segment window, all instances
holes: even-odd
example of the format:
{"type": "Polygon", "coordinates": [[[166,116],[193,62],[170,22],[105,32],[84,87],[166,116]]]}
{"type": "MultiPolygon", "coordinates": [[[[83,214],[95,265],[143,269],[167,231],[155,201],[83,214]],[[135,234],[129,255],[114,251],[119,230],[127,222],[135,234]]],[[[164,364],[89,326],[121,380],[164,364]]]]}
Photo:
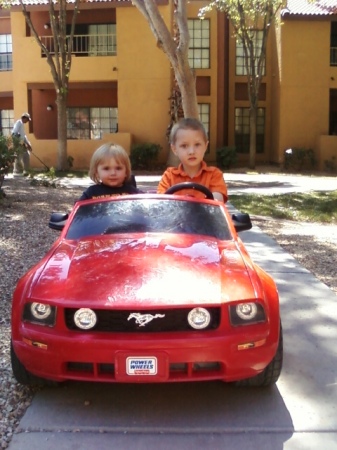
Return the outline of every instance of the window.
{"type": "Polygon", "coordinates": [[[5,136],[10,136],[11,134],[14,123],[14,110],[1,110],[0,121],[0,132],[5,136]]]}
{"type": "Polygon", "coordinates": [[[91,108],[68,108],[67,112],[68,116],[67,135],[67,139],[101,139],[104,133],[113,133],[118,131],[118,109],[109,107],[93,107],[91,108]]]}
{"type": "Polygon", "coordinates": [[[330,107],[329,108],[329,134],[332,135],[337,135],[337,89],[330,89],[329,100],[330,107]]]}
{"type": "Polygon", "coordinates": [[[152,232],[158,233],[195,234],[214,237],[223,240],[229,240],[231,236],[226,219],[219,204],[213,205],[177,200],[134,199],[130,200],[122,200],[111,202],[100,202],[82,205],[78,208],[67,232],[66,239],[78,239],[88,236],[119,233],[152,232]]]}
{"type": "Polygon", "coordinates": [[[199,20],[201,19],[188,19],[188,27],[190,38],[190,45],[188,55],[190,66],[195,69],[201,68],[203,69],[210,68],[210,21],[207,19],[199,20]]]}
{"type": "Polygon", "coordinates": [[[200,103],[199,105],[198,103],[199,116],[200,120],[203,124],[208,135],[209,137],[210,119],[210,104],[206,103],[200,103]]]}
{"type": "Polygon", "coordinates": [[[3,34],[1,35],[0,36],[0,71],[11,71],[12,69],[12,36],[9,34],[3,34]]]}
{"type": "MultiPolygon", "coordinates": [[[[235,145],[237,153],[249,153],[250,137],[250,125],[249,108],[235,108],[235,145]]],[[[256,153],[264,153],[264,141],[265,119],[265,108],[258,108],[257,113],[257,125],[256,148],[256,153]]]]}
{"type": "Polygon", "coordinates": [[[116,24],[101,24],[99,25],[89,25],[88,33],[89,35],[89,56],[105,56],[116,55],[116,24]]]}
{"type": "MultiPolygon", "coordinates": [[[[240,42],[236,41],[236,75],[247,75],[247,72],[245,64],[245,57],[243,45],[241,41],[240,42]]],[[[262,46],[263,31],[256,31],[253,35],[254,55],[255,65],[255,69],[257,69],[257,65],[261,50],[262,46]]],[[[262,75],[265,75],[265,63],[263,63],[262,75]]]]}
{"type": "Polygon", "coordinates": [[[337,66],[337,22],[331,22],[330,41],[330,65],[333,66],[337,66]]]}

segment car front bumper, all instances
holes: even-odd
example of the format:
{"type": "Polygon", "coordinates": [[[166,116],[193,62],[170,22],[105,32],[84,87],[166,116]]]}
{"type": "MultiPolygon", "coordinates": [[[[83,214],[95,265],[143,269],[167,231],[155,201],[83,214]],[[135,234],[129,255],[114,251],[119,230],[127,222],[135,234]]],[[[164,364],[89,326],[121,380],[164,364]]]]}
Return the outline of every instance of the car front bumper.
{"type": "Polygon", "coordinates": [[[193,381],[204,380],[222,380],[228,382],[253,377],[262,371],[273,358],[277,350],[279,335],[278,325],[273,329],[265,324],[260,324],[238,329],[229,336],[212,332],[171,333],[131,334],[112,334],[78,333],[66,332],[60,335],[49,329],[23,325],[21,333],[12,337],[15,352],[20,361],[29,372],[40,377],[57,381],[74,380],[112,382],[128,382],[132,383],[193,381]],[[249,344],[246,349],[240,349],[243,344],[249,344]]]}

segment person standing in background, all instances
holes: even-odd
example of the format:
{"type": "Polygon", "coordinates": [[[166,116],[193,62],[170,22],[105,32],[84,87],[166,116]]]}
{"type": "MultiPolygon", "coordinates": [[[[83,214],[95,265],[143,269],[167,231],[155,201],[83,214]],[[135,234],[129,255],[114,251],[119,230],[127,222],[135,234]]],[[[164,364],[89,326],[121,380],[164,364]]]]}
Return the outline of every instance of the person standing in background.
{"type": "Polygon", "coordinates": [[[30,152],[32,152],[31,144],[27,138],[25,130],[24,125],[30,121],[31,121],[31,117],[29,113],[23,113],[20,119],[16,121],[13,127],[12,132],[12,136],[20,139],[20,144],[18,149],[17,156],[14,163],[14,174],[27,174],[30,166],[30,152]]]}

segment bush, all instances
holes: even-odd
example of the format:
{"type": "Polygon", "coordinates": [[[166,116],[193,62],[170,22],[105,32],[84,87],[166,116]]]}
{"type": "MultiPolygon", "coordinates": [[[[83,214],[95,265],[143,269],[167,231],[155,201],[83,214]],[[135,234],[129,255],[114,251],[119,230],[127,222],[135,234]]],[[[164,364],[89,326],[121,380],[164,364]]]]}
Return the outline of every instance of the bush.
{"type": "Polygon", "coordinates": [[[223,146],[225,147],[218,148],[216,151],[216,157],[217,165],[219,168],[228,169],[234,165],[236,164],[237,158],[236,148],[235,147],[231,147],[223,146]]]}
{"type": "Polygon", "coordinates": [[[72,156],[68,156],[67,158],[67,162],[69,170],[71,170],[73,166],[74,158],[72,156]]]}
{"type": "Polygon", "coordinates": [[[337,172],[336,159],[334,155],[331,159],[332,160],[325,160],[324,163],[326,172],[327,171],[332,173],[336,173],[337,172]]]}
{"type": "Polygon", "coordinates": [[[148,170],[152,170],[155,168],[158,158],[160,152],[162,148],[159,144],[151,143],[143,143],[134,145],[131,149],[130,155],[130,159],[132,167],[132,169],[144,170],[144,169],[148,170]]]}
{"type": "Polygon", "coordinates": [[[298,148],[294,148],[285,150],[284,157],[284,168],[287,169],[299,171],[304,170],[309,170],[315,168],[316,162],[314,152],[312,149],[298,148]]]}
{"type": "Polygon", "coordinates": [[[12,170],[15,159],[18,152],[20,148],[20,139],[15,137],[7,136],[0,134],[0,190],[4,180],[5,175],[6,175],[12,170]]]}

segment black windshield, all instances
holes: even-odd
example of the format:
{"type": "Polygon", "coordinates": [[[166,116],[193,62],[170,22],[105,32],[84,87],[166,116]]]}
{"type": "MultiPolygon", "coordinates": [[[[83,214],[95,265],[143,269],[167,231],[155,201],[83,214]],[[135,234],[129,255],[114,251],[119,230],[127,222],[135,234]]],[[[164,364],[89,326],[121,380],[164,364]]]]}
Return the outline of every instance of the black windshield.
{"type": "Polygon", "coordinates": [[[78,239],[85,236],[122,233],[146,232],[195,234],[208,236],[223,240],[230,239],[230,234],[224,213],[219,206],[203,203],[176,200],[150,199],[139,198],[130,200],[117,200],[106,202],[84,204],[80,206],[74,217],[67,233],[67,239],[78,239]]]}

